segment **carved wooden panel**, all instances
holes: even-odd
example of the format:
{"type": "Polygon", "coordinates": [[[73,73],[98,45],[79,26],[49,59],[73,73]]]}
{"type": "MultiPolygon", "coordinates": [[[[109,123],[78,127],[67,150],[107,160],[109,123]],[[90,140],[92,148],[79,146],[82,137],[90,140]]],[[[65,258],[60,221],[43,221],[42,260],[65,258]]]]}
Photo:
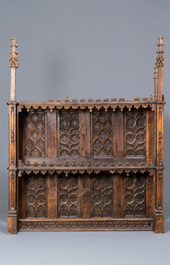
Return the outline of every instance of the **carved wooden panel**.
{"type": "Polygon", "coordinates": [[[112,142],[113,132],[112,117],[112,113],[108,111],[109,112],[101,111],[96,111],[92,113],[92,143],[93,155],[98,156],[103,155],[108,156],[113,154],[112,142]]]}
{"type": "Polygon", "coordinates": [[[25,216],[31,218],[35,218],[46,217],[46,212],[47,208],[46,201],[46,178],[40,175],[38,176],[32,175],[25,177],[25,216]]]}
{"type": "Polygon", "coordinates": [[[136,176],[125,177],[124,181],[125,189],[125,216],[145,216],[146,212],[146,180],[145,176],[141,175],[140,176],[136,175],[136,176]]]}
{"type": "Polygon", "coordinates": [[[60,111],[59,124],[59,152],[60,156],[76,156],[80,155],[80,127],[79,116],[79,112],[71,111],[60,111]]]}
{"type": "Polygon", "coordinates": [[[125,156],[145,156],[146,154],[146,111],[144,110],[134,110],[130,112],[126,111],[125,114],[125,156]]]}
{"type": "Polygon", "coordinates": [[[78,178],[76,177],[65,177],[64,175],[58,177],[58,217],[77,217],[79,216],[79,212],[78,193],[78,178]]]}
{"type": "Polygon", "coordinates": [[[45,156],[45,116],[44,112],[40,111],[35,111],[33,112],[28,112],[26,115],[25,134],[25,155],[28,156],[36,157],[45,156]]]}
{"type": "Polygon", "coordinates": [[[97,175],[92,176],[91,181],[91,207],[92,217],[113,217],[113,185],[112,176],[104,175],[104,172],[103,174],[97,175]]]}

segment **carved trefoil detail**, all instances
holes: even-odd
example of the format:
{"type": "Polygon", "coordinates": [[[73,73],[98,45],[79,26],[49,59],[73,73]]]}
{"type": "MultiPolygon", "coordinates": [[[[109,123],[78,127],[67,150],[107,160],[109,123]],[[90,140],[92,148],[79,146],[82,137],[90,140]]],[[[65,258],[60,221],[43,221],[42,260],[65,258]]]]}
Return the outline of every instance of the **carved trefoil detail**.
{"type": "Polygon", "coordinates": [[[79,213],[78,194],[78,178],[76,177],[67,177],[66,179],[65,175],[63,176],[59,176],[58,179],[58,217],[79,217],[79,213]]]}
{"type": "Polygon", "coordinates": [[[124,114],[125,126],[125,156],[137,156],[142,157],[146,156],[146,111],[144,110],[136,111],[138,110],[134,110],[130,112],[126,111],[124,114]]]}
{"type": "Polygon", "coordinates": [[[46,202],[46,181],[45,177],[32,175],[33,176],[27,176],[26,179],[26,197],[25,202],[26,200],[25,213],[26,217],[33,218],[47,217],[46,214],[47,211],[46,210],[47,207],[46,202]]]}
{"type": "Polygon", "coordinates": [[[60,111],[59,120],[59,152],[60,156],[79,156],[80,154],[80,127],[79,116],[79,112],[71,111],[60,111]]]}
{"type": "Polygon", "coordinates": [[[41,111],[42,112],[36,111],[33,112],[28,112],[27,116],[26,116],[25,135],[25,152],[26,156],[39,157],[44,157],[45,155],[45,113],[41,111]]]}
{"type": "Polygon", "coordinates": [[[104,175],[106,176],[98,175],[94,175],[91,179],[91,213],[92,217],[112,217],[113,215],[113,185],[112,176],[104,175]]]}
{"type": "Polygon", "coordinates": [[[104,155],[105,156],[113,155],[112,139],[113,135],[112,115],[112,113],[108,111],[109,112],[101,111],[94,111],[92,114],[92,141],[93,155],[96,156],[104,155]]]}
{"type": "Polygon", "coordinates": [[[124,181],[125,185],[125,216],[145,216],[146,210],[146,180],[145,176],[141,175],[139,176],[132,176],[126,177],[124,181]]]}

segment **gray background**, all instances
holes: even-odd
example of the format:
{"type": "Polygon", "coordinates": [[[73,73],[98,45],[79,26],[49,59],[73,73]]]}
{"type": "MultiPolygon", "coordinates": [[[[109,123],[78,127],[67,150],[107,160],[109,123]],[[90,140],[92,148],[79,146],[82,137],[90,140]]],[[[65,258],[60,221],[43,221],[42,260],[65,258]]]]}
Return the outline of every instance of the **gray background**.
{"type": "Polygon", "coordinates": [[[169,154],[170,146],[170,90],[169,84],[170,58],[170,1],[166,0],[111,0],[55,0],[31,0],[27,1],[21,0],[0,0],[0,125],[0,237],[0,264],[32,264],[114,264],[170,264],[170,257],[169,253],[170,245],[170,178],[168,172],[170,172],[169,154]],[[165,143],[164,147],[165,159],[164,190],[165,234],[157,235],[152,232],[80,232],[38,233],[20,233],[15,236],[7,236],[8,181],[8,173],[6,169],[8,165],[8,108],[5,104],[9,100],[10,82],[10,71],[8,64],[10,37],[17,37],[19,46],[19,68],[17,72],[17,100],[44,100],[60,98],[64,99],[67,95],[71,98],[99,98],[124,97],[129,100],[137,96],[141,97],[150,95],[153,91],[153,70],[157,49],[156,45],[158,36],[163,36],[165,44],[164,48],[165,52],[164,84],[163,91],[167,104],[165,108],[165,143]]]}

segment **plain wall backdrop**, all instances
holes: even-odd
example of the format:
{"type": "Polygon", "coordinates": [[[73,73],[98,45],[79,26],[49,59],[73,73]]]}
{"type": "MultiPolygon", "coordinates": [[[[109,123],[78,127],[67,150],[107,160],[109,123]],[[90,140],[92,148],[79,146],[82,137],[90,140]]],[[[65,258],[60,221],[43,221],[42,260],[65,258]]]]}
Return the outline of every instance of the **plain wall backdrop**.
{"type": "Polygon", "coordinates": [[[169,175],[170,169],[169,157],[170,153],[170,60],[170,0],[164,0],[64,0],[0,0],[0,146],[0,260],[2,265],[10,264],[14,259],[14,264],[57,264],[108,264],[112,263],[119,264],[170,264],[170,256],[168,250],[170,246],[170,179],[169,175]],[[149,97],[154,91],[153,73],[158,41],[158,36],[164,36],[165,59],[163,93],[166,101],[165,112],[164,162],[166,169],[164,173],[164,187],[165,235],[156,235],[152,232],[124,232],[50,233],[20,233],[16,236],[7,236],[6,224],[8,205],[8,107],[5,103],[9,100],[10,82],[10,70],[8,65],[10,37],[18,37],[19,66],[17,70],[16,99],[21,100],[40,101],[59,98],[64,99],[67,95],[71,98],[101,98],[124,97],[129,100],[137,96],[142,97],[149,97]]]}

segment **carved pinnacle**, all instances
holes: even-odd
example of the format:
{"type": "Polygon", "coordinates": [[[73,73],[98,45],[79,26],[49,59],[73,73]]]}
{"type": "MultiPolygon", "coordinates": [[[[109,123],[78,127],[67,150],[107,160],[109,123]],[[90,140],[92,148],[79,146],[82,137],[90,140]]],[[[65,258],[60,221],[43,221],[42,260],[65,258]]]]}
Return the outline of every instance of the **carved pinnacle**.
{"type": "Polygon", "coordinates": [[[18,68],[19,65],[18,64],[19,58],[17,54],[18,54],[18,50],[17,52],[16,49],[18,46],[18,44],[16,42],[17,39],[15,38],[11,38],[12,42],[12,44],[10,44],[10,47],[12,47],[12,50],[10,52],[11,55],[9,57],[9,65],[10,69],[12,67],[18,68]]]}
{"type": "Polygon", "coordinates": [[[158,56],[156,58],[156,67],[164,67],[164,59],[163,52],[164,54],[163,47],[164,43],[161,41],[163,41],[163,37],[158,37],[159,43],[157,44],[158,48],[158,52],[157,50],[158,56]]]}

